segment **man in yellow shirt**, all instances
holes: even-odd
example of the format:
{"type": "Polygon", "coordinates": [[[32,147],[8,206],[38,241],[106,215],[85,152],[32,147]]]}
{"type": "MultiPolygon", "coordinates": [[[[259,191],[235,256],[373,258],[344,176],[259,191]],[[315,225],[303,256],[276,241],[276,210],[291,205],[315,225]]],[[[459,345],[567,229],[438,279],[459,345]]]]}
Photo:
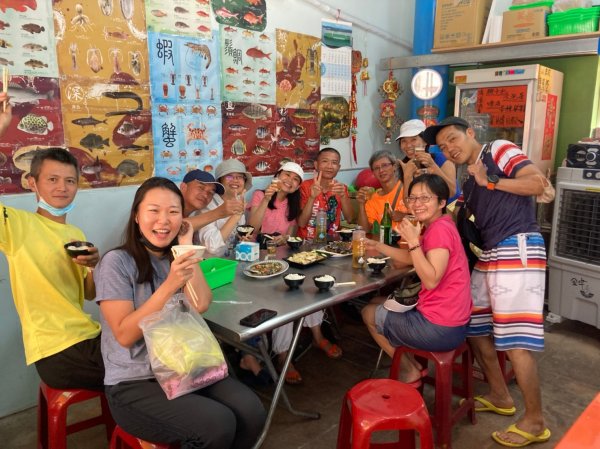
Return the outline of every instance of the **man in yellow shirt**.
{"type": "MultiPolygon", "coordinates": [[[[94,299],[95,291],[91,270],[99,261],[98,248],[89,247],[89,255],[82,255],[72,258],[67,254],[64,245],[73,241],[85,241],[85,236],[79,228],[66,223],[66,215],[72,208],[78,185],[78,164],[73,155],[63,148],[50,148],[37,151],[32,161],[28,183],[38,202],[37,212],[33,213],[5,206],[0,203],[2,214],[0,218],[0,249],[7,257],[13,297],[21,323],[27,365],[35,363],[37,371],[44,382],[52,387],[61,389],[76,388],[103,390],[104,368],[100,348],[100,325],[88,314],[83,311],[83,299],[94,299]]],[[[6,117],[1,113],[0,122],[6,117]]]]}

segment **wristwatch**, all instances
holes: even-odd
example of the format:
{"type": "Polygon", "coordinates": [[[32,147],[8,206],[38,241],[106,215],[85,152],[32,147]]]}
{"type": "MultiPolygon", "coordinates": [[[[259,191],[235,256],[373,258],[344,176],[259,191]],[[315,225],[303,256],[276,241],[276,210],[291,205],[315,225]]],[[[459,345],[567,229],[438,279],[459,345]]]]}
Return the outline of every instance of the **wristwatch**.
{"type": "Polygon", "coordinates": [[[493,174],[487,176],[487,189],[489,190],[493,190],[496,188],[496,184],[498,183],[500,178],[499,177],[498,175],[493,174]]]}

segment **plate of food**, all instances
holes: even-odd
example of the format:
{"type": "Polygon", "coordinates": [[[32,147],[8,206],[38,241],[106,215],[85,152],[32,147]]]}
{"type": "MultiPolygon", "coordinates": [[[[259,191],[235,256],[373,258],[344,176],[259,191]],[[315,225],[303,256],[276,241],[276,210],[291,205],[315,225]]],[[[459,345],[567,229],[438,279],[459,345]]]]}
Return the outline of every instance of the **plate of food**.
{"type": "Polygon", "coordinates": [[[280,260],[267,260],[263,261],[259,261],[251,264],[243,271],[245,275],[250,277],[263,279],[272,277],[276,276],[285,272],[289,269],[289,265],[286,261],[280,260]]]}
{"type": "Polygon", "coordinates": [[[316,251],[324,253],[332,257],[344,257],[352,255],[352,242],[340,241],[333,241],[324,246],[316,251]]]}
{"type": "Polygon", "coordinates": [[[289,264],[296,267],[303,268],[311,266],[320,262],[327,259],[328,257],[327,255],[320,252],[314,251],[302,251],[304,252],[299,252],[285,259],[289,264]]]}

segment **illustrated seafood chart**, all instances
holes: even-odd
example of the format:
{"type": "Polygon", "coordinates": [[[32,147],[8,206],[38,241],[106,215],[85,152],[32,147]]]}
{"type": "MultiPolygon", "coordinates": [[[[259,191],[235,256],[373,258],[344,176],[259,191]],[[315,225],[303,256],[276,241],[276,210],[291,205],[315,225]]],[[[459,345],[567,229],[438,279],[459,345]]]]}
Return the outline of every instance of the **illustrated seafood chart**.
{"type": "Polygon", "coordinates": [[[0,19],[0,65],[8,67],[11,73],[35,76],[58,77],[58,68],[56,64],[56,46],[54,36],[54,28],[52,18],[52,3],[45,1],[2,1],[0,7],[1,14],[0,19]]]}
{"type": "Polygon", "coordinates": [[[61,112],[60,90],[57,78],[32,77],[28,76],[12,76],[9,83],[8,94],[11,98],[11,103],[13,107],[13,117],[10,127],[0,141],[0,193],[17,193],[25,191],[27,184],[26,176],[29,172],[29,167],[35,151],[51,146],[62,146],[64,142],[64,137],[61,112]]]}
{"type": "Polygon", "coordinates": [[[228,25],[220,25],[222,43],[221,48],[221,58],[223,70],[222,83],[223,100],[238,102],[258,102],[264,104],[275,104],[275,41],[273,33],[258,32],[235,27],[228,25]]]}
{"type": "Polygon", "coordinates": [[[320,99],[320,40],[312,36],[276,29],[276,48],[277,52],[276,65],[276,103],[278,107],[285,107],[311,109],[315,107],[320,99]]]}
{"type": "Polygon", "coordinates": [[[146,0],[146,9],[147,27],[148,31],[166,33],[196,37],[203,39],[210,39],[212,34],[211,27],[211,11],[209,0],[174,0],[170,1],[160,0],[146,0]]]}
{"type": "Polygon", "coordinates": [[[321,98],[321,41],[316,37],[279,29],[267,32],[267,0],[0,0],[0,65],[8,67],[11,75],[8,91],[13,107],[13,120],[0,145],[0,193],[27,192],[26,177],[34,152],[52,146],[67,146],[81,164],[81,187],[93,188],[139,184],[152,175],[165,176],[177,182],[191,169],[213,170],[225,158],[239,158],[255,176],[275,174],[281,161],[294,160],[310,172],[323,137],[344,138],[349,132],[348,103],[343,97],[321,98]]]}
{"type": "Polygon", "coordinates": [[[151,64],[151,81],[155,169],[156,176],[164,176],[180,182],[187,172],[197,168],[211,172],[222,158],[222,149],[219,68],[219,41],[217,33],[209,40],[158,33],[149,33],[149,52],[151,64]]]}
{"type": "Polygon", "coordinates": [[[56,33],[58,44],[58,59],[61,76],[61,92],[66,146],[77,149],[84,181],[91,187],[101,187],[138,184],[153,174],[150,100],[146,32],[143,0],[133,0],[82,2],[75,0],[62,0],[55,4],[56,33]]]}
{"type": "Polygon", "coordinates": [[[223,159],[234,158],[239,159],[253,175],[262,176],[273,174],[279,169],[281,163],[288,161],[293,161],[298,163],[308,170],[314,169],[312,162],[319,150],[318,120],[316,111],[283,108],[255,103],[242,103],[224,102],[222,107],[223,121],[223,159]]]}
{"type": "MultiPolygon", "coordinates": [[[[216,21],[221,24],[237,27],[242,27],[249,30],[258,31],[263,31],[267,25],[266,0],[212,0],[211,2],[216,21]]],[[[197,0],[200,4],[205,0],[197,0]]]]}

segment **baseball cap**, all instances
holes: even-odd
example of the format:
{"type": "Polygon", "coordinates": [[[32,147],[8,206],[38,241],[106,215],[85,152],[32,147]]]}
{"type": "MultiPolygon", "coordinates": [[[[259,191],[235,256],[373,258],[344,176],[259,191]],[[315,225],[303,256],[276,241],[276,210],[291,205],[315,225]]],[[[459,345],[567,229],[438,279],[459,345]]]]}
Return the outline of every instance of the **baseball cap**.
{"type": "Polygon", "coordinates": [[[223,161],[216,167],[215,172],[215,176],[217,180],[229,174],[234,173],[240,173],[244,174],[246,179],[244,187],[247,191],[251,189],[252,185],[252,176],[246,169],[245,165],[241,162],[235,159],[228,159],[223,161]]]}
{"type": "Polygon", "coordinates": [[[422,133],[426,128],[424,122],[418,119],[413,119],[404,122],[400,128],[400,133],[396,139],[398,140],[404,137],[413,137],[418,135],[422,133]]]}
{"type": "Polygon", "coordinates": [[[216,193],[220,195],[224,194],[224,186],[220,183],[216,181],[212,174],[202,170],[194,169],[189,172],[184,176],[183,181],[186,184],[190,182],[195,180],[205,184],[215,184],[216,188],[216,193]]]}
{"type": "Polygon", "coordinates": [[[436,143],[436,137],[439,132],[442,129],[448,126],[455,125],[462,126],[467,128],[471,128],[471,125],[465,120],[459,117],[453,116],[449,116],[444,119],[437,124],[427,127],[423,134],[423,138],[428,144],[435,145],[436,143]]]}
{"type": "Polygon", "coordinates": [[[303,181],[304,172],[301,166],[298,164],[294,162],[287,162],[282,165],[281,164],[280,170],[285,171],[291,172],[297,174],[303,181]]]}

